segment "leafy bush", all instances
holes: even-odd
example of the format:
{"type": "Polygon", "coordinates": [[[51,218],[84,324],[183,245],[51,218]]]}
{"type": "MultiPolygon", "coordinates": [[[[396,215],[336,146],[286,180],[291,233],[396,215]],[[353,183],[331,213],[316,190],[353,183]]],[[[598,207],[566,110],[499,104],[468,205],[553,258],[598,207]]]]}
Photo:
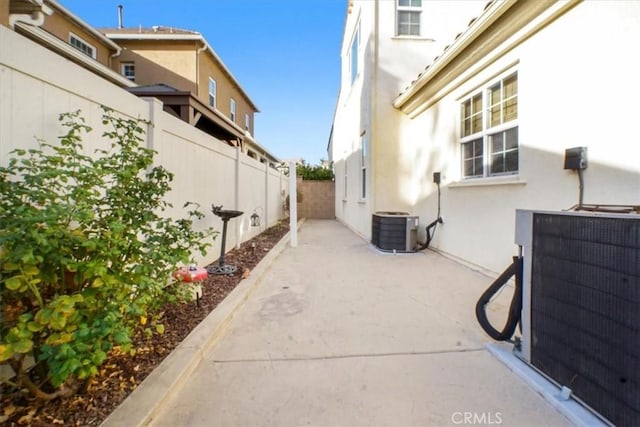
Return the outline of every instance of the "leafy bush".
{"type": "Polygon", "coordinates": [[[105,108],[102,122],[108,129],[103,135],[111,146],[90,156],[82,153],[81,134],[92,131],[77,112],[62,114],[59,119],[67,131],[57,146],[41,142],[38,149],[14,151],[7,167],[0,167],[0,301],[3,308],[0,330],[0,363],[9,363],[16,373],[19,385],[27,388],[38,398],[49,399],[75,392],[84,380],[97,373],[97,368],[106,360],[108,352],[117,345],[122,352],[132,352],[131,339],[134,328],[144,325],[148,332],[164,332],[157,318],[158,309],[166,303],[180,299],[178,286],[168,286],[177,264],[190,262],[192,248],[203,253],[207,247],[206,238],[214,235],[213,230],[194,231],[192,222],[204,216],[196,210],[189,211],[187,219],[174,220],[160,215],[169,205],[163,200],[174,176],[162,167],[153,165],[154,152],[142,146],[144,132],[140,121],[118,118],[105,108]],[[24,360],[32,354],[36,362],[35,368],[27,371],[24,360]]]}
{"type": "Polygon", "coordinates": [[[333,180],[334,176],[333,169],[318,165],[311,165],[302,160],[301,163],[296,166],[296,170],[297,176],[301,177],[306,180],[333,180]]]}

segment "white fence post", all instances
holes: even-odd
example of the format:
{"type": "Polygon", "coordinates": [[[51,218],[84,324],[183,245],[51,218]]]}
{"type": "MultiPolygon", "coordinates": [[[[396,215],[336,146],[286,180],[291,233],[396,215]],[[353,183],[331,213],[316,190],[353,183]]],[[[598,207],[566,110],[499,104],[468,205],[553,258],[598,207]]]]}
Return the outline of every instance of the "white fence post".
{"type": "MultiPolygon", "coordinates": [[[[235,177],[235,209],[240,211],[240,198],[241,170],[241,147],[237,145],[236,150],[236,161],[235,166],[236,170],[235,177]]],[[[236,243],[235,247],[240,249],[241,241],[241,237],[242,221],[239,217],[236,221],[236,243]]]]}
{"type": "Polygon", "coordinates": [[[289,203],[290,225],[290,247],[297,247],[297,209],[296,166],[295,162],[291,161],[293,162],[289,162],[289,203]]]}
{"type": "Polygon", "coordinates": [[[269,213],[269,163],[268,159],[265,163],[265,181],[264,204],[264,213],[263,211],[265,229],[269,227],[269,216],[268,211],[269,213]]]}

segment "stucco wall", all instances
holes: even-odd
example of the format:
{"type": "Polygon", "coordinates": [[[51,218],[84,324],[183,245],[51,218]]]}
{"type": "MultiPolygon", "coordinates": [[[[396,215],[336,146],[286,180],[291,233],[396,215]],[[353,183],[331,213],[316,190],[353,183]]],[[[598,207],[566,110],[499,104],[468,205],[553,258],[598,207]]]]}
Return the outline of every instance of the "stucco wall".
{"type": "Polygon", "coordinates": [[[423,33],[421,38],[396,37],[396,1],[355,0],[351,12],[347,14],[341,53],[341,88],[334,118],[331,154],[336,174],[336,217],[362,236],[369,238],[371,230],[371,214],[376,211],[407,211],[414,201],[405,182],[413,176],[413,154],[402,152],[399,147],[405,117],[392,106],[393,100],[447,44],[451,43],[457,33],[465,28],[470,18],[479,14],[484,6],[484,1],[459,1],[453,2],[437,1],[423,2],[422,23],[423,33]],[[358,22],[360,26],[359,74],[352,85],[349,64],[351,41],[358,22]],[[362,198],[362,156],[360,139],[365,135],[369,155],[365,156],[367,194],[362,198]]]}
{"type": "Polygon", "coordinates": [[[335,181],[329,181],[305,180],[299,177],[297,179],[297,188],[302,197],[302,201],[298,200],[298,216],[310,219],[335,219],[335,181]]]}
{"type": "Polygon", "coordinates": [[[199,59],[200,68],[199,71],[199,82],[198,95],[203,102],[208,105],[208,91],[209,77],[211,77],[217,82],[217,97],[216,108],[226,116],[230,118],[230,101],[233,97],[236,103],[236,115],[235,122],[240,128],[245,129],[245,113],[250,115],[249,126],[249,131],[253,136],[254,132],[253,124],[254,118],[254,111],[249,102],[220,66],[208,52],[200,54],[199,59]]]}
{"type": "Polygon", "coordinates": [[[0,25],[8,26],[9,24],[9,1],[4,1],[0,2],[0,25]]]}
{"type": "MultiPolygon", "coordinates": [[[[283,202],[288,188],[286,177],[263,164],[240,153],[240,149],[230,147],[169,114],[164,112],[159,101],[152,99],[141,99],[0,25],[0,160],[0,164],[7,165],[11,149],[36,147],[38,138],[54,143],[63,132],[58,120],[59,114],[80,109],[86,123],[94,129],[83,141],[87,153],[93,153],[96,147],[108,148],[101,136],[103,129],[100,105],[106,105],[125,117],[146,119],[152,123],[147,129],[145,145],[158,151],[156,161],[175,174],[167,201],[174,206],[165,213],[174,217],[183,217],[187,214],[181,207],[188,201],[199,203],[205,216],[195,227],[204,228],[211,226],[218,230],[222,228],[222,221],[210,212],[211,203],[246,212],[243,216],[233,220],[229,226],[227,242],[228,250],[254,236],[283,217],[283,202]],[[261,217],[262,228],[250,227],[250,216],[255,210],[261,217]]],[[[201,264],[209,263],[219,257],[220,241],[218,237],[205,257],[195,256],[201,264]]]]}
{"type": "MultiPolygon", "coordinates": [[[[442,201],[443,226],[438,228],[433,245],[444,252],[495,272],[501,271],[518,251],[514,243],[515,209],[565,210],[578,202],[578,180],[576,172],[563,170],[564,149],[577,146],[588,146],[589,166],[585,173],[585,203],[640,204],[640,147],[630,135],[634,134],[636,113],[630,102],[640,96],[640,86],[634,72],[635,57],[629,54],[640,34],[638,23],[640,4],[636,2],[583,2],[481,68],[475,73],[452,81],[449,93],[414,119],[406,121],[400,144],[403,156],[412,159],[410,176],[404,177],[401,184],[413,190],[411,212],[419,215],[423,225],[435,219],[437,208],[437,188],[432,182],[432,172],[443,172],[442,201]],[[518,72],[519,173],[515,176],[462,180],[460,176],[459,113],[461,100],[484,87],[504,72],[518,72]]],[[[514,9],[514,16],[522,14],[514,9]]]]}
{"type": "Polygon", "coordinates": [[[123,47],[122,54],[114,61],[113,70],[121,74],[122,63],[133,62],[135,66],[135,82],[139,85],[146,85],[163,83],[181,90],[196,93],[196,50],[198,46],[195,41],[163,42],[162,48],[158,48],[153,41],[121,40],[115,40],[116,43],[123,47]]]}

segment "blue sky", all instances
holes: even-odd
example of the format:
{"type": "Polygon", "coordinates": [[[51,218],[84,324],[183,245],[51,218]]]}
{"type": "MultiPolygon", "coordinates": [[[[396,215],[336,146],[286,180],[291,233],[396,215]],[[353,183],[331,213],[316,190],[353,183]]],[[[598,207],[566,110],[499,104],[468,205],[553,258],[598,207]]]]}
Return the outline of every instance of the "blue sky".
{"type": "Polygon", "coordinates": [[[275,155],[283,159],[302,158],[313,164],[327,158],[326,148],[339,87],[340,65],[340,45],[348,0],[99,0],[59,0],[62,5],[94,27],[116,27],[118,23],[117,4],[124,5],[123,22],[125,27],[149,27],[153,25],[171,26],[201,32],[261,111],[256,115],[254,132],[257,140],[275,155]]]}

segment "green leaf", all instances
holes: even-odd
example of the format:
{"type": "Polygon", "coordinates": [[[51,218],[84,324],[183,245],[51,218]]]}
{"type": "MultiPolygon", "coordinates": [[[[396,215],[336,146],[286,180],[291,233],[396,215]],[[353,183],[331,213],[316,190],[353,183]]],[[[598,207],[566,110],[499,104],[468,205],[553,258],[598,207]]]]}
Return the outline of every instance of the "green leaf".
{"type": "Polygon", "coordinates": [[[162,334],[165,332],[165,329],[163,324],[156,324],[155,328],[156,328],[157,333],[162,334]]]}
{"type": "Polygon", "coordinates": [[[14,352],[22,354],[27,353],[32,350],[33,346],[33,341],[31,340],[25,339],[20,341],[12,343],[13,350],[14,352]]]}
{"type": "Polygon", "coordinates": [[[15,276],[10,278],[5,281],[5,285],[8,289],[12,291],[16,291],[21,287],[23,282],[21,281],[22,276],[15,276]]]}
{"type": "Polygon", "coordinates": [[[28,330],[32,332],[38,332],[43,330],[43,325],[42,325],[37,322],[32,321],[27,324],[27,326],[28,330]]]}
{"type": "Polygon", "coordinates": [[[14,353],[13,345],[9,344],[0,344],[0,362],[3,362],[13,357],[14,353]]]}

